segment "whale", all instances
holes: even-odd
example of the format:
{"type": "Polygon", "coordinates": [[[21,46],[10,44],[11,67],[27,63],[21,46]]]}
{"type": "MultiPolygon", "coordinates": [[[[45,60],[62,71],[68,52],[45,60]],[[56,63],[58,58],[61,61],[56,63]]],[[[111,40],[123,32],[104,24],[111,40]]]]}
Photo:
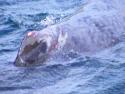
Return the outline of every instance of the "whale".
{"type": "Polygon", "coordinates": [[[92,3],[91,6],[89,5],[85,7],[82,11],[76,13],[76,14],[69,17],[65,20],[59,23],[50,25],[43,29],[38,31],[31,31],[27,33],[26,34],[23,39],[16,58],[14,64],[17,66],[31,66],[43,64],[47,62],[47,60],[58,53],[63,54],[63,55],[73,51],[81,54],[88,55],[93,55],[101,51],[111,47],[117,44],[121,41],[121,37],[124,37],[125,33],[125,21],[124,17],[125,17],[121,12],[121,10],[116,8],[116,10],[110,9],[101,9],[99,10],[97,5],[97,8],[93,8],[91,7],[99,4],[97,3],[92,3]]]}

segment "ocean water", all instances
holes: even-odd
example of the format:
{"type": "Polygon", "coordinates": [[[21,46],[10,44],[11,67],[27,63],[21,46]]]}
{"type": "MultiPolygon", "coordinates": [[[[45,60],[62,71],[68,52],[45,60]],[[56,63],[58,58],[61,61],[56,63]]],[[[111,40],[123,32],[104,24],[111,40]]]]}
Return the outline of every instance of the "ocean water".
{"type": "MultiPolygon", "coordinates": [[[[0,94],[125,94],[125,47],[124,36],[120,38],[122,40],[118,44],[112,47],[108,48],[94,56],[73,56],[70,62],[59,62],[51,61],[51,63],[43,66],[28,68],[22,68],[16,67],[13,63],[16,57],[18,50],[20,46],[20,43],[24,35],[28,32],[32,30],[39,30],[45,28],[40,22],[49,16],[53,16],[55,23],[60,21],[69,16],[73,14],[78,10],[79,10],[81,6],[85,6],[89,5],[91,7],[89,12],[93,9],[97,9],[99,12],[102,8],[105,11],[113,9],[112,14],[119,8],[121,15],[125,15],[125,10],[124,6],[125,2],[124,0],[71,0],[0,0],[0,94]],[[95,4],[90,2],[95,2],[96,6],[95,4]]],[[[121,26],[125,28],[125,16],[122,25],[116,26],[115,31],[116,28],[120,30],[121,26]]],[[[121,19],[116,19],[119,20],[121,19]]]]}

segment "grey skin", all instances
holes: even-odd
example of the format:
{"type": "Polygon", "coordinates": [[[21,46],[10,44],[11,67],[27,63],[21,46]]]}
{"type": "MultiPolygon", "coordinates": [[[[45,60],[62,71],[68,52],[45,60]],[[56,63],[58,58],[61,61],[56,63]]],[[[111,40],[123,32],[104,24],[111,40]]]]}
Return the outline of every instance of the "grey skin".
{"type": "Polygon", "coordinates": [[[82,11],[73,16],[68,18],[67,21],[65,21],[59,24],[49,26],[41,31],[35,32],[36,34],[35,38],[31,35],[30,38],[26,35],[26,36],[22,42],[22,44],[18,53],[15,63],[16,66],[32,66],[42,64],[46,62],[49,58],[55,54],[60,51],[63,55],[63,53],[67,53],[73,50],[74,51],[80,53],[89,55],[94,54],[105,49],[113,46],[121,41],[121,37],[124,37],[125,33],[125,21],[124,17],[125,17],[121,12],[121,8],[117,8],[114,4],[114,9],[111,8],[103,10],[106,8],[108,8],[106,4],[102,0],[102,2],[104,8],[101,8],[102,7],[98,5],[102,3],[99,0],[100,3],[91,2],[88,6],[85,7],[84,11],[82,11]],[[93,7],[97,7],[98,8],[93,8],[93,7]],[[60,34],[62,37],[60,38],[60,34]],[[62,39],[63,40],[59,40],[59,39],[62,39]],[[56,46],[52,46],[55,45],[56,43],[56,46]]]}

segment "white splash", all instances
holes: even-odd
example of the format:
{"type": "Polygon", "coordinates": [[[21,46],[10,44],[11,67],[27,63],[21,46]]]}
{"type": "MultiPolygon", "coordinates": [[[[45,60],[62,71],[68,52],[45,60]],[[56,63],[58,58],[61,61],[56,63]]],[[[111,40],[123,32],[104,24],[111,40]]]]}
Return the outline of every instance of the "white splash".
{"type": "Polygon", "coordinates": [[[51,15],[50,15],[46,17],[47,18],[43,20],[42,19],[40,23],[45,26],[47,26],[51,25],[55,23],[54,19],[55,21],[55,18],[51,15]]]}

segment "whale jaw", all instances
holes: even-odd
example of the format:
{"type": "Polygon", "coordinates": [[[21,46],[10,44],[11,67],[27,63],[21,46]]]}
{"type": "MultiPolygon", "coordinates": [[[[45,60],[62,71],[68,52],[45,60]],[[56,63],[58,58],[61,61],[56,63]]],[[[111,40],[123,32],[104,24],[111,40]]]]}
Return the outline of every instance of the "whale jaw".
{"type": "MultiPolygon", "coordinates": [[[[20,54],[20,51],[18,54],[15,60],[14,65],[19,67],[23,67],[36,66],[42,64],[47,60],[48,56],[48,54],[44,51],[46,50],[43,50],[45,47],[41,46],[41,44],[40,44],[35,48],[31,49],[30,52],[26,53],[26,50],[23,50],[25,51],[20,54]],[[41,49],[42,47],[42,50],[41,49]]],[[[26,49],[28,49],[27,47],[26,49]]]]}
{"type": "Polygon", "coordinates": [[[48,55],[44,56],[46,55],[42,56],[42,58],[37,58],[39,59],[35,61],[31,59],[26,61],[24,60],[18,55],[15,60],[14,65],[18,67],[28,67],[37,66],[41,65],[45,63],[48,57],[48,55]]]}
{"type": "Polygon", "coordinates": [[[38,40],[40,39],[39,36],[31,36],[32,32],[31,34],[29,33],[28,32],[28,36],[25,36],[20,47],[19,51],[15,60],[14,65],[20,67],[24,67],[35,66],[45,63],[48,58],[49,54],[47,48],[48,50],[48,43],[44,40],[38,40]]]}

